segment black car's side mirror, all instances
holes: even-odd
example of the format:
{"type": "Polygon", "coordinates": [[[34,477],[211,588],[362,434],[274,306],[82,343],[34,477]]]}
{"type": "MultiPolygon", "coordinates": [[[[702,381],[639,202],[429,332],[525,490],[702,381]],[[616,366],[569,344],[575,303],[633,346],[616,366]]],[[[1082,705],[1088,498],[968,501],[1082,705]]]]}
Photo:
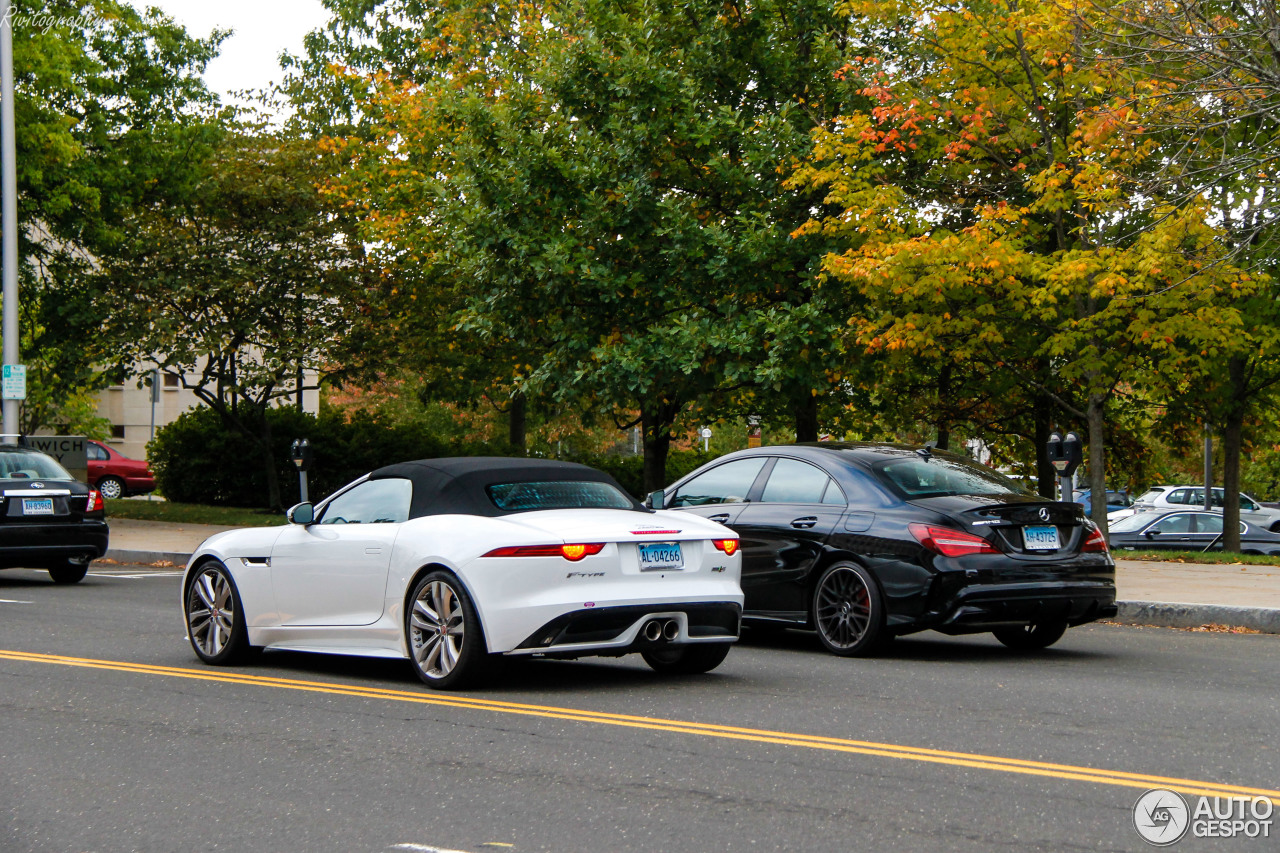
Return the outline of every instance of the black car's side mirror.
{"type": "Polygon", "coordinates": [[[1158,535],[1162,532],[1157,528],[1153,528],[1145,531],[1145,535],[1149,538],[1156,535],[1158,535]]]}
{"type": "Polygon", "coordinates": [[[314,522],[314,506],[309,501],[295,505],[287,510],[286,515],[289,522],[295,524],[307,525],[314,522]]]}
{"type": "Polygon", "coordinates": [[[657,490],[652,492],[646,497],[645,505],[655,510],[660,510],[665,508],[665,490],[657,490]]]}

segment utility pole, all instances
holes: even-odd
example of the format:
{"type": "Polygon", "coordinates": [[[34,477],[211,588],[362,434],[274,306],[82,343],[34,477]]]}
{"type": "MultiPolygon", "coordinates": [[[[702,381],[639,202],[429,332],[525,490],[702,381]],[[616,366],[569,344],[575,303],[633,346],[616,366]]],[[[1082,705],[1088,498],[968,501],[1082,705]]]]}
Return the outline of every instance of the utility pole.
{"type": "MultiPolygon", "coordinates": [[[[0,229],[3,233],[1,267],[3,311],[0,327],[3,336],[2,357],[6,372],[19,364],[18,286],[17,280],[18,260],[16,178],[16,137],[14,111],[14,91],[12,25],[10,18],[11,0],[0,0],[0,110],[0,197],[0,229]]],[[[0,404],[3,435],[0,440],[17,442],[19,398],[10,399],[6,393],[0,404]]]]}

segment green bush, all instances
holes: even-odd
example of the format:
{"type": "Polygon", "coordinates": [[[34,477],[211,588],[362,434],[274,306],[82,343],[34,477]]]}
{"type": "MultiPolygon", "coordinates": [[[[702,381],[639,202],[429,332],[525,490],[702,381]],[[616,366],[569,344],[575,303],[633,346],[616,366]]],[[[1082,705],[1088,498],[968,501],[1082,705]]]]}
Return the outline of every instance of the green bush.
{"type": "MultiPolygon", "coordinates": [[[[299,479],[289,457],[290,444],[299,437],[310,440],[314,461],[308,475],[309,498],[315,502],[356,478],[376,468],[403,461],[446,456],[516,455],[504,445],[444,440],[424,425],[394,421],[361,410],[348,419],[340,412],[324,412],[319,417],[290,408],[269,408],[264,412],[272,437],[272,452],[285,506],[300,500],[299,479]]],[[[202,407],[188,411],[159,431],[147,451],[161,493],[174,502],[269,509],[263,459],[254,440],[226,426],[213,410],[202,407]]],[[[642,459],[636,456],[582,455],[571,459],[606,471],[637,498],[644,496],[642,459]]],[[[676,451],[668,454],[666,485],[714,457],[697,451],[676,451]]]]}
{"type": "MultiPolygon", "coordinates": [[[[297,438],[307,438],[312,445],[314,462],[308,473],[309,499],[318,500],[359,476],[381,466],[407,460],[456,455],[506,455],[506,448],[477,444],[445,443],[418,425],[390,422],[369,413],[357,413],[349,420],[337,413],[323,413],[319,417],[290,408],[269,408],[265,413],[272,436],[272,452],[285,506],[300,499],[299,477],[289,458],[290,445],[297,438]]],[[[266,471],[256,442],[226,425],[212,409],[200,408],[188,411],[159,431],[147,450],[159,489],[168,499],[179,502],[248,507],[267,507],[266,471]]]]}

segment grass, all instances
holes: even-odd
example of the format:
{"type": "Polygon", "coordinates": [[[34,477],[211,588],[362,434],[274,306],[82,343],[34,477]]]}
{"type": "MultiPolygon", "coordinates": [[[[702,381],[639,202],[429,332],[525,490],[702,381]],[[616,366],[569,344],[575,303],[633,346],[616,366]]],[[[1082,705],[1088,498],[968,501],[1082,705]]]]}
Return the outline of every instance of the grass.
{"type": "Polygon", "coordinates": [[[1138,551],[1116,550],[1111,553],[1115,559],[1124,560],[1212,564],[1249,565],[1264,565],[1269,566],[1280,565],[1280,556],[1256,555],[1224,552],[1220,551],[1201,552],[1167,551],[1138,551]]]}
{"type": "Polygon", "coordinates": [[[151,501],[132,499],[106,500],[106,514],[108,518],[122,518],[192,524],[208,524],[229,526],[262,527],[284,524],[285,520],[283,513],[241,508],[185,504],[159,500],[151,501]]]}

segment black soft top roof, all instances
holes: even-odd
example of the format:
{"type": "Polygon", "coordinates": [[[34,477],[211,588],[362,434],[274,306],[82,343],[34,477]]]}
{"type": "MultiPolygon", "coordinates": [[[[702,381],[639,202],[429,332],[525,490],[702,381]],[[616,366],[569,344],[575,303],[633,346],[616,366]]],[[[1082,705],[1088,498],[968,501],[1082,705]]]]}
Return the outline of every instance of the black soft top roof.
{"type": "Polygon", "coordinates": [[[635,510],[647,511],[607,473],[576,463],[533,458],[479,457],[452,457],[418,460],[385,466],[370,473],[369,479],[402,478],[410,480],[414,486],[409,518],[441,514],[466,514],[492,517],[513,514],[497,507],[489,498],[485,490],[487,486],[504,483],[551,481],[574,481],[603,482],[614,486],[630,500],[635,510]]]}

